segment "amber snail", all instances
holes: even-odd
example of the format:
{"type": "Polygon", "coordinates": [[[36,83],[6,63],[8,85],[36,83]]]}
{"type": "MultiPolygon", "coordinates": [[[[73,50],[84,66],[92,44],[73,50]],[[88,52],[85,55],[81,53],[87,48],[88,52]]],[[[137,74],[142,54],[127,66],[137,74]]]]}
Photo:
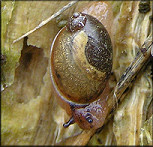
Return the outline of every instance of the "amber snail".
{"type": "Polygon", "coordinates": [[[112,45],[111,40],[107,31],[103,25],[95,18],[87,14],[83,13],[74,13],[72,17],[69,20],[66,26],[59,31],[54,40],[51,47],[51,78],[53,86],[61,104],[66,110],[68,114],[72,116],[68,122],[62,126],[67,127],[75,122],[83,129],[98,128],[101,126],[104,121],[107,114],[107,104],[105,99],[100,99],[99,97],[102,93],[110,76],[112,68],[112,45]]]}

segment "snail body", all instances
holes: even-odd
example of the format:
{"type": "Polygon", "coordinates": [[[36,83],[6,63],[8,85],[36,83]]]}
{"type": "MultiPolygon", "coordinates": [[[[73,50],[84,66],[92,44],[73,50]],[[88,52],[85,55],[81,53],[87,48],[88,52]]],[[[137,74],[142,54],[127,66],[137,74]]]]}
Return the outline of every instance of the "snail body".
{"type": "Polygon", "coordinates": [[[59,100],[69,106],[71,118],[69,122],[63,125],[66,127],[75,122],[77,122],[81,128],[85,129],[96,128],[100,127],[101,121],[103,121],[106,116],[107,112],[107,105],[105,99],[101,100],[99,98],[103,91],[110,76],[112,68],[112,46],[110,38],[108,33],[104,26],[95,18],[89,15],[82,13],[74,13],[72,17],[69,20],[67,25],[59,31],[54,40],[51,47],[51,79],[56,93],[61,100],[59,100]]]}

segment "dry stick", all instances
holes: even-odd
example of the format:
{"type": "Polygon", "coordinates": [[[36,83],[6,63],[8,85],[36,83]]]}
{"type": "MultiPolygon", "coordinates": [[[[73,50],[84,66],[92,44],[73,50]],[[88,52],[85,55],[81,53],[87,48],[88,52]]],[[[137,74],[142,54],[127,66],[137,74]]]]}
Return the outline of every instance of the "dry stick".
{"type": "Polygon", "coordinates": [[[153,43],[151,37],[152,36],[149,36],[142,46],[143,47],[139,49],[138,53],[137,53],[135,58],[128,68],[126,70],[122,76],[121,77],[114,89],[110,94],[108,97],[108,104],[109,110],[108,114],[111,114],[107,116],[105,123],[106,124],[109,119],[112,115],[111,112],[112,112],[117,101],[120,100],[120,101],[123,100],[123,99],[128,92],[128,88],[132,83],[134,79],[136,76],[144,66],[150,60],[151,56],[151,50],[153,50],[153,43]],[[142,49],[145,49],[145,53],[142,52],[142,49]],[[115,99],[116,99],[116,101],[112,100],[115,99]]]}
{"type": "Polygon", "coordinates": [[[33,29],[28,32],[17,39],[12,42],[14,43],[22,39],[35,31],[46,24],[50,21],[58,16],[62,13],[67,9],[69,8],[77,2],[78,1],[73,1],[71,2],[66,5],[61,9],[57,12],[52,15],[52,16],[47,19],[43,21],[37,26],[33,29]]]}

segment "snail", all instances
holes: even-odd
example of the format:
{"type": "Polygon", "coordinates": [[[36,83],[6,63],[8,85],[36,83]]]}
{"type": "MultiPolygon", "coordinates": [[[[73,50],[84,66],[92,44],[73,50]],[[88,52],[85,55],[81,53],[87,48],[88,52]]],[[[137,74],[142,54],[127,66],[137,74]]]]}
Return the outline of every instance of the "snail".
{"type": "Polygon", "coordinates": [[[107,114],[107,102],[105,98],[100,98],[106,86],[108,80],[110,76],[112,68],[112,45],[110,37],[107,31],[101,22],[92,16],[84,13],[79,12],[75,12],[68,22],[66,26],[61,29],[55,37],[51,46],[51,52],[50,56],[51,58],[50,67],[51,79],[54,90],[59,102],[61,105],[71,117],[69,121],[63,125],[65,128],[72,124],[76,122],[82,129],[89,129],[93,128],[97,129],[103,124],[107,114]]]}

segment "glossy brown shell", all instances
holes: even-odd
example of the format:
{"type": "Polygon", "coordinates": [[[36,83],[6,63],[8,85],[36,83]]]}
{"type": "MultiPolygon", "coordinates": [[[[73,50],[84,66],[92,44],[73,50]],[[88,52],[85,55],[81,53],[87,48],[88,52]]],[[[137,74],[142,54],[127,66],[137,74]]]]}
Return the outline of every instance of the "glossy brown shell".
{"type": "Polygon", "coordinates": [[[112,48],[111,41],[106,29],[104,27],[98,20],[91,16],[86,14],[80,13],[75,13],[70,19],[66,27],[63,28],[56,36],[53,42],[51,49],[51,78],[55,89],[58,94],[64,99],[71,102],[85,104],[92,102],[97,99],[102,92],[110,75],[112,67],[112,48]]]}

